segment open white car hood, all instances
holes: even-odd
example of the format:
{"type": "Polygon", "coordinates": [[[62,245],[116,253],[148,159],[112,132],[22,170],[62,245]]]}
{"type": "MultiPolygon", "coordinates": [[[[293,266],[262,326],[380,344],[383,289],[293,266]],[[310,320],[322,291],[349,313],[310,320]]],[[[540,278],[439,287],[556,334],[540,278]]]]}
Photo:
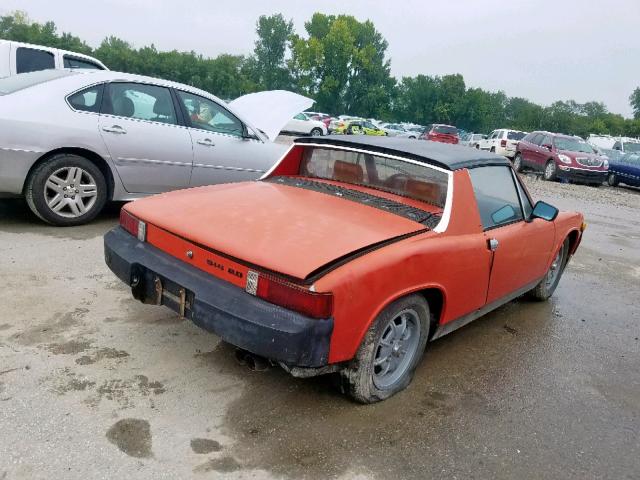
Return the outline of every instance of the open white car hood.
{"type": "Polygon", "coordinates": [[[263,132],[273,142],[284,126],[296,115],[312,106],[314,101],[307,97],[292,92],[281,90],[273,90],[247,94],[228,103],[230,107],[254,126],[263,132]]]}

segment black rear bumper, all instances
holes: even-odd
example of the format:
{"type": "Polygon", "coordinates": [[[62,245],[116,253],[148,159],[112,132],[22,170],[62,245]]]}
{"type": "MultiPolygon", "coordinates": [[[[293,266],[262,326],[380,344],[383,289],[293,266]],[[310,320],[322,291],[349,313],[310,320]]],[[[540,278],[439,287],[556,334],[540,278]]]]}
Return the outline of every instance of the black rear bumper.
{"type": "Polygon", "coordinates": [[[141,242],[118,226],[104,235],[105,260],[108,266],[122,281],[131,286],[134,297],[146,303],[162,304],[178,312],[183,304],[184,316],[202,328],[218,335],[226,342],[261,356],[293,366],[304,367],[321,367],[327,365],[333,324],[333,319],[320,320],[312,319],[260,299],[231,284],[178,260],[147,243],[141,242]],[[161,285],[161,294],[158,296],[157,285],[161,285]],[[184,301],[178,301],[183,291],[184,301]]]}
{"type": "Polygon", "coordinates": [[[558,178],[576,182],[593,183],[602,183],[606,180],[608,172],[606,171],[593,171],[582,169],[569,168],[569,170],[563,170],[558,167],[557,174],[558,178]]]}

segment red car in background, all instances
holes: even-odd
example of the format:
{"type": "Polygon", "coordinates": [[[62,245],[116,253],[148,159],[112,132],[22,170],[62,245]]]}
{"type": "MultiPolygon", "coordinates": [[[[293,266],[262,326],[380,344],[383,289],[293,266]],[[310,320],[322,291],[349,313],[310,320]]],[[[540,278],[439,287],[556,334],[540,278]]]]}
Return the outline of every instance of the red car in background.
{"type": "Polygon", "coordinates": [[[545,180],[552,181],[563,179],[596,185],[600,185],[606,180],[609,166],[607,159],[597,154],[587,142],[577,137],[540,131],[527,134],[517,145],[513,163],[514,169],[519,172],[526,168],[542,171],[545,180]]]}
{"type": "Polygon", "coordinates": [[[423,134],[418,138],[424,140],[429,140],[444,143],[455,144],[459,144],[459,137],[457,128],[453,126],[441,124],[433,124],[425,130],[423,134]]]}

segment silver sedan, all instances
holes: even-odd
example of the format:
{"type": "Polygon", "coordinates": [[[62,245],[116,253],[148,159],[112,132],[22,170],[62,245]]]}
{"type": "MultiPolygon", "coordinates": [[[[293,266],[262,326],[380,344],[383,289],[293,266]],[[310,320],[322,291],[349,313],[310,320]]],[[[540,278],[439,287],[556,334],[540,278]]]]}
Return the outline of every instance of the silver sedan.
{"type": "MultiPolygon", "coordinates": [[[[64,226],[81,224],[92,220],[109,200],[132,200],[148,195],[181,188],[254,179],[262,175],[284,152],[285,146],[273,143],[264,131],[277,132],[280,128],[273,128],[273,117],[268,126],[246,120],[237,110],[212,95],[189,86],[147,77],[107,71],[81,71],[47,70],[0,79],[0,196],[23,195],[36,215],[49,223],[64,226]]],[[[288,109],[280,104],[278,110],[283,124],[302,109],[301,97],[288,109]]],[[[260,105],[266,105],[260,94],[254,94],[243,105],[243,112],[259,109],[260,105]]]]}

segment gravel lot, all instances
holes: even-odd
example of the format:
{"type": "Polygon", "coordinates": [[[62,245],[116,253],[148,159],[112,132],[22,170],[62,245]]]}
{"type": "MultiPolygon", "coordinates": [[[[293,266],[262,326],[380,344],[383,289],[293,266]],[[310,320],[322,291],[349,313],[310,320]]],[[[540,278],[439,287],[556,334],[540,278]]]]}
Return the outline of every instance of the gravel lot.
{"type": "Polygon", "coordinates": [[[360,407],[335,392],[329,378],[298,380],[275,368],[258,374],[236,364],[231,347],[163,308],[139,304],[103,264],[102,235],[117,223],[117,204],[89,226],[61,229],[44,226],[20,200],[0,200],[0,479],[173,478],[416,478],[639,478],[640,462],[640,190],[549,184],[529,175],[525,178],[534,196],[566,209],[583,210],[589,224],[583,243],[550,303],[516,301],[430,345],[410,389],[381,404],[360,407]]]}

